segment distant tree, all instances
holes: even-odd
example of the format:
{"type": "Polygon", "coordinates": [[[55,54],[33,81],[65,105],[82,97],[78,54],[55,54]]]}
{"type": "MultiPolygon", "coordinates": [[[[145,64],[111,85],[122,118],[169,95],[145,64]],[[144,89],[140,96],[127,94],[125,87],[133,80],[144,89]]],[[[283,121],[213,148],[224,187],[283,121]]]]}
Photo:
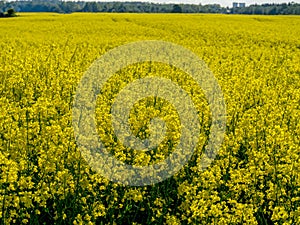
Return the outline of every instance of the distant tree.
{"type": "Polygon", "coordinates": [[[6,13],[0,12],[0,17],[13,17],[17,16],[15,10],[13,8],[9,8],[11,9],[8,9],[6,13]]]}
{"type": "Polygon", "coordinates": [[[84,12],[99,12],[100,10],[99,11],[98,6],[96,2],[86,2],[84,8],[81,10],[84,12]]]}
{"type": "Polygon", "coordinates": [[[8,17],[12,17],[16,16],[16,13],[14,9],[12,8],[11,8],[7,10],[7,15],[8,17]]]}
{"type": "Polygon", "coordinates": [[[13,17],[17,16],[16,13],[16,11],[12,8],[11,8],[7,10],[7,17],[13,17]]]}
{"type": "Polygon", "coordinates": [[[59,6],[62,12],[67,13],[78,12],[82,10],[81,6],[75,2],[69,2],[63,1],[59,3],[59,6]]]}
{"type": "Polygon", "coordinates": [[[3,13],[4,12],[5,2],[2,0],[0,0],[0,13],[3,13]]]}
{"type": "Polygon", "coordinates": [[[173,6],[172,13],[182,13],[182,9],[180,5],[176,4],[174,5],[173,6]]]}

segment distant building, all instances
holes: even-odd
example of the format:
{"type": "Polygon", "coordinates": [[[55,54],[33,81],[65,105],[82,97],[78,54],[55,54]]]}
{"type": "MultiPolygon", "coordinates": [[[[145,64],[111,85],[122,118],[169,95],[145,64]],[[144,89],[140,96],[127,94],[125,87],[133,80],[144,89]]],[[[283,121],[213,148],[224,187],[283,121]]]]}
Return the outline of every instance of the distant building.
{"type": "Polygon", "coordinates": [[[246,7],[246,3],[239,3],[239,7],[242,8],[246,7]]]}
{"type": "Polygon", "coordinates": [[[243,3],[233,2],[232,6],[233,4],[233,8],[242,8],[246,7],[246,3],[243,3]]]}
{"type": "Polygon", "coordinates": [[[233,3],[233,8],[237,8],[239,4],[240,3],[234,2],[233,3]]]}

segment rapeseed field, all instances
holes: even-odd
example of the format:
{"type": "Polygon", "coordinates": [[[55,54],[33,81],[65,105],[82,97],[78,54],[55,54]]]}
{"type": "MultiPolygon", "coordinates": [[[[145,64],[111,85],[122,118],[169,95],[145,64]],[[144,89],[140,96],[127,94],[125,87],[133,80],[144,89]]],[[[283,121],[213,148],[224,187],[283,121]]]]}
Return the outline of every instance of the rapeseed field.
{"type": "Polygon", "coordinates": [[[271,224],[300,225],[300,16],[270,16],[159,14],[67,14],[27,13],[18,17],[0,20],[0,212],[0,224],[186,224],[271,224]],[[128,84],[140,78],[153,77],[163,77],[176,83],[191,97],[198,114],[200,129],[197,146],[192,157],[177,173],[158,183],[144,186],[131,186],[113,182],[95,171],[83,156],[76,143],[72,121],[74,97],[82,77],[95,60],[116,47],[136,41],[159,40],[180,45],[194,53],[204,61],[217,80],[223,94],[226,105],[226,129],[223,142],[213,162],[204,170],[200,169],[201,157],[208,140],[212,120],[209,106],[203,92],[185,72],[172,66],[155,62],[136,63],[118,71],[106,82],[97,99],[96,115],[97,131],[106,148],[117,159],[131,165],[144,166],[160,162],[173,152],[180,141],[181,122],[176,107],[160,97],[144,98],[136,103],[130,113],[129,124],[134,135],[142,140],[151,137],[150,118],[159,117],[166,123],[165,135],[158,146],[147,152],[128,148],[115,138],[111,120],[110,109],[118,93],[128,84]]]}

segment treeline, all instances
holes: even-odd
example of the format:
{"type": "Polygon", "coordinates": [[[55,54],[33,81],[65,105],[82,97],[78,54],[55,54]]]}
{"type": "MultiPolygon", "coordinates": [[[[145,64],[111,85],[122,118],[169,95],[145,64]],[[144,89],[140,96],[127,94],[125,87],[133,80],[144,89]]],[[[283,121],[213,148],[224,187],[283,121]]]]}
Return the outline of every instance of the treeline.
{"type": "Polygon", "coordinates": [[[57,2],[55,1],[16,1],[12,2],[8,2],[6,3],[2,2],[2,8],[0,3],[0,10],[4,11],[8,8],[14,8],[18,12],[56,12],[61,13],[84,12],[114,12],[145,13],[172,13],[170,12],[179,13],[226,13],[226,9],[217,4],[204,5],[182,4],[178,5],[176,4],[161,4],[142,2],[88,2],[78,1],[80,2],[62,1],[57,2]]]}
{"type": "Polygon", "coordinates": [[[231,13],[242,14],[250,14],[269,15],[300,15],[300,4],[294,3],[284,3],[282,4],[269,4],[255,5],[251,5],[247,7],[241,8],[235,8],[231,9],[231,13]]]}
{"type": "Polygon", "coordinates": [[[252,5],[241,8],[234,8],[222,7],[218,4],[199,5],[193,4],[164,4],[141,2],[85,2],[81,1],[75,2],[68,1],[46,0],[20,1],[5,2],[0,0],[0,12],[4,12],[11,8],[12,8],[17,12],[54,12],[61,13],[84,12],[118,12],[141,13],[211,13],[234,14],[252,14],[275,15],[292,15],[290,14],[300,15],[300,4],[294,3],[252,5]]]}

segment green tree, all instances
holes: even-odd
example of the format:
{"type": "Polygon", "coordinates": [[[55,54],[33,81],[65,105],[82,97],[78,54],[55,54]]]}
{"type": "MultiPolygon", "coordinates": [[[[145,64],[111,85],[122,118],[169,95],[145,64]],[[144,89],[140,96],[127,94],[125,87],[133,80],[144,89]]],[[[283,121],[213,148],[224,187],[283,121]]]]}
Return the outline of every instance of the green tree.
{"type": "Polygon", "coordinates": [[[14,9],[12,8],[11,8],[7,10],[7,17],[15,17],[16,15],[16,13],[14,9]]]}
{"type": "Polygon", "coordinates": [[[174,5],[173,6],[172,13],[182,13],[182,9],[180,5],[176,4],[174,5]]]}
{"type": "Polygon", "coordinates": [[[96,2],[86,2],[84,8],[81,10],[84,12],[99,12],[98,6],[96,2]]]}

